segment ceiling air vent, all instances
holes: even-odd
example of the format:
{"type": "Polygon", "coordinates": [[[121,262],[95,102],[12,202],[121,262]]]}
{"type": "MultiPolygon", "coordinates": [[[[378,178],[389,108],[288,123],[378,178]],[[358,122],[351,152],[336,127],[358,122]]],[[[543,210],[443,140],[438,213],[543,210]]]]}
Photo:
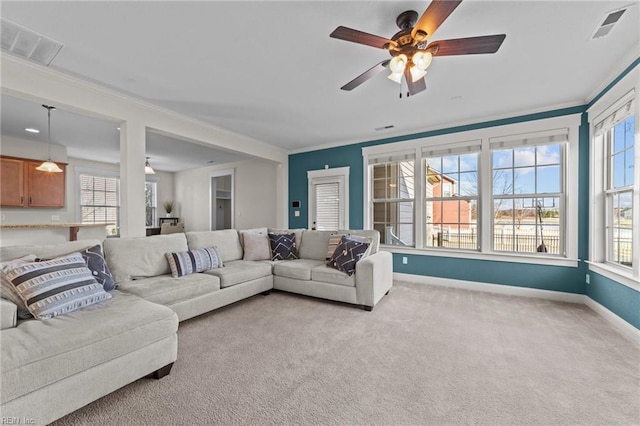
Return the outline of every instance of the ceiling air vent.
{"type": "Polygon", "coordinates": [[[607,13],[602,22],[593,32],[592,39],[600,38],[606,36],[611,31],[614,26],[620,19],[629,6],[607,13]]]}
{"type": "Polygon", "coordinates": [[[2,18],[0,23],[1,29],[1,46],[2,50],[48,67],[64,45],[59,42],[6,19],[2,18]]]}
{"type": "Polygon", "coordinates": [[[388,130],[391,129],[395,127],[394,125],[385,125],[387,126],[378,127],[373,130],[378,131],[388,130]]]}

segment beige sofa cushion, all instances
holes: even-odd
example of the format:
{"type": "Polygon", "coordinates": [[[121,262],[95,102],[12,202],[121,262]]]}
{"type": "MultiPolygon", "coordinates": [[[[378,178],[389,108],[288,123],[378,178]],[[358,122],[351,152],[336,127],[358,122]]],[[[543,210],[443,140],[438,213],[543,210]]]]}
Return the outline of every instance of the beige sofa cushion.
{"type": "Polygon", "coordinates": [[[196,249],[210,247],[215,247],[220,254],[224,263],[235,260],[239,260],[243,258],[243,250],[240,241],[238,231],[233,229],[226,230],[210,231],[191,231],[186,233],[189,249],[196,249]]]}
{"type": "Polygon", "coordinates": [[[335,232],[331,231],[314,231],[304,230],[302,236],[298,251],[300,259],[325,260],[330,237],[335,232]]]}
{"type": "Polygon", "coordinates": [[[0,329],[2,330],[15,327],[17,322],[17,305],[5,299],[0,299],[0,329]]]}
{"type": "Polygon", "coordinates": [[[178,278],[174,278],[170,275],[164,275],[142,279],[125,281],[120,283],[118,288],[141,297],[149,301],[167,306],[177,303],[190,300],[200,296],[220,290],[220,280],[212,276],[200,273],[196,273],[178,278]]]}
{"type": "Polygon", "coordinates": [[[102,244],[102,242],[98,240],[77,240],[54,245],[36,246],[31,245],[0,247],[0,261],[4,261],[19,258],[29,254],[35,255],[35,257],[48,259],[58,257],[83,250],[83,249],[102,244]]]}
{"type": "Polygon", "coordinates": [[[188,251],[186,235],[178,232],[177,234],[159,235],[149,237],[129,238],[109,238],[104,241],[104,253],[109,267],[117,283],[128,280],[158,276],[170,273],[169,265],[165,257],[165,253],[188,251]]]}
{"type": "Polygon", "coordinates": [[[146,301],[134,295],[116,291],[111,292],[113,298],[104,303],[93,305],[57,318],[45,320],[25,320],[13,328],[2,331],[2,344],[0,358],[0,368],[2,376],[2,386],[1,403],[5,403],[33,391],[135,351],[173,335],[177,332],[178,319],[175,313],[166,307],[146,301]]]}
{"type": "Polygon", "coordinates": [[[340,285],[351,287],[355,287],[355,274],[350,276],[343,272],[327,266],[326,265],[322,265],[316,267],[311,270],[311,279],[314,281],[322,282],[340,285]]]}
{"type": "Polygon", "coordinates": [[[325,264],[325,260],[301,259],[295,259],[297,260],[284,261],[273,266],[273,273],[278,276],[302,280],[311,280],[311,273],[312,269],[325,264]]]}
{"type": "Polygon", "coordinates": [[[223,268],[214,269],[203,272],[205,274],[217,277],[220,279],[220,287],[224,288],[239,284],[263,277],[272,275],[272,269],[269,263],[253,261],[236,260],[236,261],[226,262],[223,268]]]}

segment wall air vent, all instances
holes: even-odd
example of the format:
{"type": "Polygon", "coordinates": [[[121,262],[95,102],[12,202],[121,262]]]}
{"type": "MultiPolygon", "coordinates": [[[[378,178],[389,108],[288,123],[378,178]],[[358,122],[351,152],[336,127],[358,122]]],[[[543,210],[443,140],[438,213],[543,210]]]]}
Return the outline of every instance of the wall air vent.
{"type": "Polygon", "coordinates": [[[0,23],[1,31],[1,50],[48,67],[64,45],[59,42],[6,19],[2,18],[0,23]]]}
{"type": "Polygon", "coordinates": [[[600,25],[597,26],[592,35],[592,39],[595,39],[603,37],[610,33],[614,26],[620,19],[629,6],[607,13],[600,25]]]}

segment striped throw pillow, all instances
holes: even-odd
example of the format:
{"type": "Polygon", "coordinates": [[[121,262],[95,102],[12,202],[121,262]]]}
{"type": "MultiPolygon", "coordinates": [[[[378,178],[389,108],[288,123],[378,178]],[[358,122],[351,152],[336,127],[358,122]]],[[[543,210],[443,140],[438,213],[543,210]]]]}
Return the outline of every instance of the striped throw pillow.
{"type": "Polygon", "coordinates": [[[166,253],[165,256],[171,269],[172,277],[177,278],[186,275],[222,267],[223,265],[222,259],[215,247],[208,247],[184,252],[170,253],[166,253]]]}
{"type": "Polygon", "coordinates": [[[80,253],[72,253],[72,254],[47,261],[19,264],[13,265],[5,269],[6,278],[11,282],[33,316],[39,319],[50,318],[68,313],[76,310],[111,298],[110,294],[104,291],[103,286],[95,280],[84,259],[80,253]]]}

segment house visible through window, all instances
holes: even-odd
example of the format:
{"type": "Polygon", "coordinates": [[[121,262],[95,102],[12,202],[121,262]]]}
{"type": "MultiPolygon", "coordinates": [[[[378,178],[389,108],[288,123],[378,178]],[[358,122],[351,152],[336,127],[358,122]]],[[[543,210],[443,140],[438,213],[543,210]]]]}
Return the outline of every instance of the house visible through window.
{"type": "Polygon", "coordinates": [[[477,229],[478,217],[478,153],[460,155],[453,155],[442,157],[431,157],[426,160],[426,180],[425,184],[426,196],[425,224],[426,238],[424,242],[426,247],[442,247],[451,248],[478,249],[477,229]]]}
{"type": "Polygon", "coordinates": [[[382,244],[409,246],[414,246],[414,200],[415,196],[414,173],[414,160],[395,161],[373,165],[373,178],[372,187],[373,197],[372,202],[373,206],[373,228],[380,232],[382,244]]]}

